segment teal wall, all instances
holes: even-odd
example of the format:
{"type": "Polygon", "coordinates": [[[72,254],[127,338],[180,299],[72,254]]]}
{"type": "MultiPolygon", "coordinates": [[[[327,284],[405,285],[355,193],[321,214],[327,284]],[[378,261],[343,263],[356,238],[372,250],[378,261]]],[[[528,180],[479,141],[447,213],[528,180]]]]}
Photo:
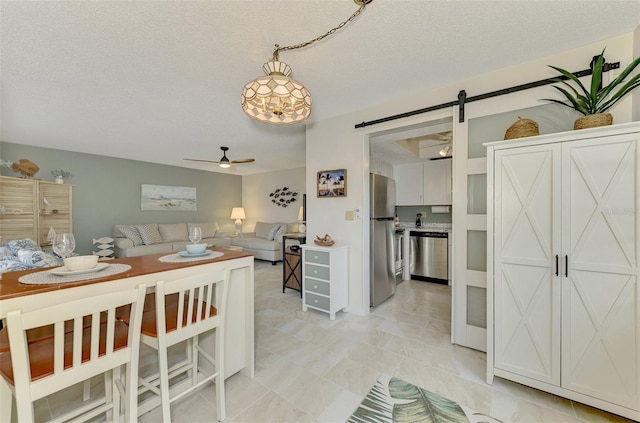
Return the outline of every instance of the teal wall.
{"type": "MultiPolygon", "coordinates": [[[[92,246],[92,239],[112,235],[113,224],[193,222],[206,222],[217,221],[223,230],[235,232],[234,222],[229,218],[232,207],[242,205],[242,176],[202,171],[117,158],[0,142],[0,159],[6,162],[26,158],[37,164],[40,169],[34,176],[43,180],[54,181],[51,170],[60,169],[71,172],[71,178],[66,182],[73,185],[73,226],[77,244],[76,251],[80,254],[90,254],[92,246]],[[141,211],[141,201],[140,196],[141,184],[196,187],[197,199],[197,211],[141,211]]],[[[0,169],[0,175],[19,177],[17,173],[3,166],[0,169]]]]}

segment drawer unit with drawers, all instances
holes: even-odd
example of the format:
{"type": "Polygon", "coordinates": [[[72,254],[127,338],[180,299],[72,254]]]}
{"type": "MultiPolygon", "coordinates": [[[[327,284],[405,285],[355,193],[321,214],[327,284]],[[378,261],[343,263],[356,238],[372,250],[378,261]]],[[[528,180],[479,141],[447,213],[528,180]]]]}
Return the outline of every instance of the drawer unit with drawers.
{"type": "Polygon", "coordinates": [[[301,246],[303,266],[302,271],[302,308],[304,312],[310,308],[328,313],[331,320],[335,320],[336,311],[342,310],[347,311],[348,289],[347,277],[348,273],[348,246],[335,245],[328,247],[307,244],[301,246]]]}

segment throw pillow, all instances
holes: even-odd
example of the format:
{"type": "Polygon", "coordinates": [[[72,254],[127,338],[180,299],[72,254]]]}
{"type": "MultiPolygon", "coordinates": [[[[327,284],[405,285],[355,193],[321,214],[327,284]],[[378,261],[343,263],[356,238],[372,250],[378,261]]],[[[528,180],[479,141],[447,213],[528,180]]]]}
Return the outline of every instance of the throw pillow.
{"type": "Polygon", "coordinates": [[[23,270],[27,270],[31,268],[30,266],[26,265],[21,262],[17,258],[13,260],[0,260],[0,273],[15,271],[23,270]]]}
{"type": "Polygon", "coordinates": [[[18,251],[18,257],[20,261],[24,264],[33,268],[38,268],[56,266],[63,266],[63,260],[51,252],[45,251],[36,251],[24,249],[18,251]]]}
{"type": "Polygon", "coordinates": [[[4,247],[0,247],[0,259],[6,257],[15,259],[15,254],[8,248],[10,247],[6,247],[2,246],[4,247]]]}
{"type": "Polygon", "coordinates": [[[288,227],[287,224],[283,223],[284,224],[280,224],[274,236],[274,240],[281,242],[282,240],[282,235],[287,232],[288,227]]]}
{"type": "Polygon", "coordinates": [[[280,229],[280,225],[281,224],[278,223],[274,224],[267,235],[267,239],[270,240],[274,240],[279,229],[280,229]]]}
{"type": "Polygon", "coordinates": [[[145,224],[143,225],[136,225],[136,227],[141,236],[142,240],[145,245],[149,245],[158,244],[164,242],[159,232],[157,224],[145,224]]]}
{"type": "Polygon", "coordinates": [[[138,230],[136,226],[132,225],[117,225],[117,231],[118,229],[123,236],[131,240],[135,246],[143,245],[144,243],[138,230]]]}
{"type": "Polygon", "coordinates": [[[33,251],[41,250],[40,246],[33,240],[28,238],[26,239],[22,239],[9,241],[8,246],[11,251],[14,255],[17,255],[18,251],[22,249],[25,249],[33,251]]]}
{"type": "Polygon", "coordinates": [[[254,230],[256,238],[263,238],[273,240],[273,236],[277,230],[277,224],[267,223],[261,222],[257,222],[254,230]],[[268,237],[271,232],[271,238],[268,237]],[[275,231],[274,229],[275,226],[275,231]]]}

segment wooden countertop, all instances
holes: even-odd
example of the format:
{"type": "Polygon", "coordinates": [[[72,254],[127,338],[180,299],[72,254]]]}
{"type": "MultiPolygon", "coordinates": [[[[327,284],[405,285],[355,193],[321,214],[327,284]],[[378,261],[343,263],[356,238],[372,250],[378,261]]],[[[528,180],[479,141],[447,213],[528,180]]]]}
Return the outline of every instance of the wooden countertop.
{"type": "Polygon", "coordinates": [[[52,291],[56,291],[79,286],[132,277],[183,268],[253,256],[254,254],[217,248],[209,248],[209,250],[225,253],[220,257],[182,263],[176,263],[160,262],[158,258],[172,253],[163,253],[150,255],[109,260],[108,263],[120,263],[132,266],[128,271],[105,277],[92,279],[84,281],[54,284],[45,284],[41,285],[23,284],[17,281],[21,276],[32,273],[51,270],[52,267],[3,273],[0,282],[0,300],[52,291]]]}

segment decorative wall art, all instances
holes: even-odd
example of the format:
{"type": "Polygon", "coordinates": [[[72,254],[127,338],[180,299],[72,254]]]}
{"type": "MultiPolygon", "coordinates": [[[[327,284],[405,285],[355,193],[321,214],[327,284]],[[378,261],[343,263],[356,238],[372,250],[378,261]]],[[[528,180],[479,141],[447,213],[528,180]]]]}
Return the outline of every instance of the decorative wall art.
{"type": "Polygon", "coordinates": [[[334,170],[325,170],[317,173],[317,196],[320,198],[326,198],[347,197],[347,169],[336,169],[334,170]]]}
{"type": "Polygon", "coordinates": [[[157,185],[149,185],[141,184],[141,210],[146,211],[197,211],[196,188],[192,187],[167,186],[157,185]]]}
{"type": "Polygon", "coordinates": [[[292,191],[287,187],[282,187],[284,188],[279,188],[274,190],[273,192],[269,194],[272,203],[278,206],[285,208],[290,204],[297,201],[298,192],[292,191]]]}

